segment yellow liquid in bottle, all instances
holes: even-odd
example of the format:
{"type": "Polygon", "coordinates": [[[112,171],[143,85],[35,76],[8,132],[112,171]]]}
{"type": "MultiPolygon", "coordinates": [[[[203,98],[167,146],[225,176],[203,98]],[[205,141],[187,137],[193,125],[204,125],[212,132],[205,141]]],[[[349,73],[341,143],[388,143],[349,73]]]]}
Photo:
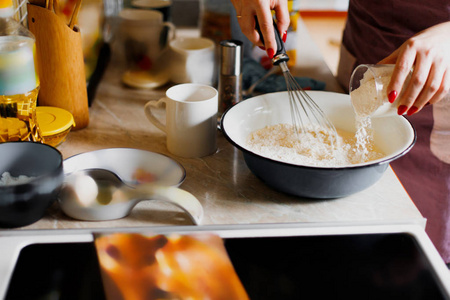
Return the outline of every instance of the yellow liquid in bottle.
{"type": "Polygon", "coordinates": [[[29,141],[42,142],[42,136],[36,120],[36,105],[39,88],[39,86],[34,89],[24,94],[10,95],[0,95],[0,142],[15,141],[29,141]]]}

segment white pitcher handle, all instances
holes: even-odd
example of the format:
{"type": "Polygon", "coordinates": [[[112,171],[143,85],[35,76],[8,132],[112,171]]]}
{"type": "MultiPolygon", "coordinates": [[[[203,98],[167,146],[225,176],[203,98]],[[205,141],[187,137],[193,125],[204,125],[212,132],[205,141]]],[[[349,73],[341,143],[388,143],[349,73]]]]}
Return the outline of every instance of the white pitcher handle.
{"type": "Polygon", "coordinates": [[[168,29],[167,37],[167,41],[169,42],[174,39],[175,39],[176,35],[176,28],[174,24],[170,22],[165,22],[164,21],[163,26],[166,26],[168,29]]]}
{"type": "Polygon", "coordinates": [[[154,185],[156,184],[146,184],[138,185],[135,190],[136,194],[140,194],[142,198],[149,197],[146,199],[165,201],[173,204],[182,209],[190,218],[192,222],[196,225],[201,225],[204,213],[203,206],[195,196],[188,192],[177,187],[154,185]]]}
{"type": "Polygon", "coordinates": [[[167,133],[166,126],[167,125],[163,124],[159,119],[158,120],[152,112],[152,108],[159,109],[161,109],[166,102],[167,98],[165,97],[156,101],[154,100],[147,102],[145,106],[144,105],[144,110],[145,114],[149,121],[162,131],[166,133],[167,133]]]}

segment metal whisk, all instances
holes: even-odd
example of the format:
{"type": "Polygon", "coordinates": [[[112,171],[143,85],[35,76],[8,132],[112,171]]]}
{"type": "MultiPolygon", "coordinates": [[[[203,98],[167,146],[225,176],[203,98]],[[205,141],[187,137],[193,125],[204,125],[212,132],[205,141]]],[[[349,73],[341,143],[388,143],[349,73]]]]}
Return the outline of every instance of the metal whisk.
{"type": "MultiPolygon", "coordinates": [[[[337,133],[333,124],[318,105],[298,83],[291,74],[287,64],[289,57],[286,53],[285,47],[276,24],[274,20],[274,29],[277,45],[277,51],[272,60],[273,65],[277,65],[280,67],[286,82],[290,105],[292,123],[298,138],[300,133],[305,133],[309,131],[322,131],[328,135],[332,150],[337,143],[337,133]]],[[[256,24],[256,28],[260,34],[262,40],[262,34],[260,30],[258,21],[255,16],[256,24]]]]}

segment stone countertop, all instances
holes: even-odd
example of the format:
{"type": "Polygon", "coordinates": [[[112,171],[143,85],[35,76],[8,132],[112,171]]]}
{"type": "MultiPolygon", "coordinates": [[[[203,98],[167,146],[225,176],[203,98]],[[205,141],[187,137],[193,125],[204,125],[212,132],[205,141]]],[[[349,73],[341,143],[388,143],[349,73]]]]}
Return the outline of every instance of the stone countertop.
{"type": "MultiPolygon", "coordinates": [[[[299,198],[280,193],[268,187],[251,173],[245,164],[242,154],[228,142],[219,131],[218,136],[218,149],[215,154],[203,158],[191,159],[175,157],[166,150],[165,134],[150,123],[146,118],[143,108],[148,101],[161,98],[170,84],[154,90],[140,90],[128,88],[122,85],[120,78],[122,72],[115,63],[111,63],[100,84],[94,101],[90,109],[90,123],[87,128],[71,132],[66,141],[59,148],[65,158],[80,153],[100,149],[121,147],[142,149],[167,155],[182,164],[186,170],[186,179],[180,187],[195,195],[204,207],[204,224],[221,224],[292,223],[296,222],[331,223],[335,222],[348,223],[373,222],[380,223],[412,222],[425,227],[425,221],[405,191],[390,166],[379,182],[362,192],[343,198],[331,200],[316,200],[299,198]]],[[[155,201],[145,201],[138,204],[129,216],[120,220],[96,222],[77,221],[65,216],[56,203],[48,211],[44,218],[34,224],[20,228],[25,230],[44,229],[87,229],[145,227],[168,225],[191,225],[190,221],[181,210],[171,205],[155,201]]],[[[308,76],[326,82],[328,91],[343,92],[339,86],[305,28],[304,24],[300,21],[298,30],[299,40],[297,65],[291,71],[297,76],[308,76]]],[[[199,35],[197,30],[179,29],[177,35],[199,35]]]]}

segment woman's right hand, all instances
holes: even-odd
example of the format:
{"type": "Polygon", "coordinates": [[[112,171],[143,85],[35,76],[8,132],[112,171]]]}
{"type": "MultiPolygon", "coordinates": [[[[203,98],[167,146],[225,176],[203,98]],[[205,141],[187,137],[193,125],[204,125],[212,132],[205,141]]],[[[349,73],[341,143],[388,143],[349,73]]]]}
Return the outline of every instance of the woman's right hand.
{"type": "Polygon", "coordinates": [[[285,42],[290,21],[287,0],[231,0],[232,3],[236,11],[239,24],[244,35],[253,43],[258,46],[265,47],[268,57],[272,59],[277,50],[277,44],[275,38],[272,15],[271,10],[274,10],[280,35],[285,42]],[[256,28],[255,16],[257,17],[261,32],[263,36],[264,44],[256,28]]]}
{"type": "Polygon", "coordinates": [[[399,100],[398,114],[401,115],[406,112],[409,116],[419,111],[427,104],[433,104],[443,99],[450,91],[450,21],[448,21],[431,27],[418,33],[409,39],[399,48],[379,63],[384,64],[396,64],[391,81],[387,89],[390,102],[393,102],[397,96],[398,92],[402,90],[404,82],[410,71],[414,67],[409,84],[405,87],[405,91],[399,100]]]}

